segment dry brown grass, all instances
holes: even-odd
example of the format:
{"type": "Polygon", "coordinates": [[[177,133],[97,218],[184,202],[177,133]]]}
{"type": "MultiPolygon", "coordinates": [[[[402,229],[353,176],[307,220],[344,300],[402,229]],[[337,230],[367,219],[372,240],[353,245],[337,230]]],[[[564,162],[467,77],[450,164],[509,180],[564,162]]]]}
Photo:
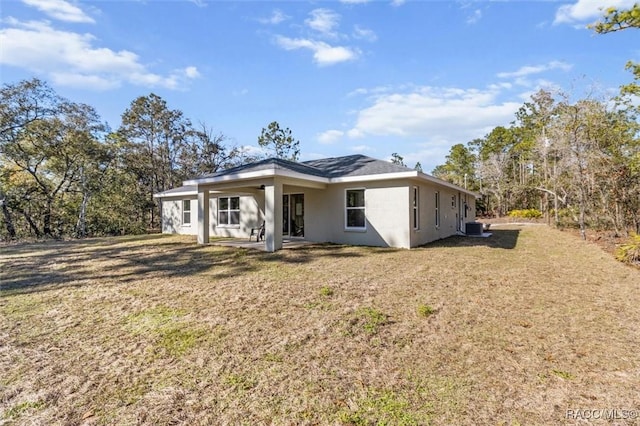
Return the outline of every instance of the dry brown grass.
{"type": "MultiPolygon", "coordinates": [[[[567,234],[540,226],[496,229],[491,239],[453,238],[412,251],[334,246],[314,246],[272,254],[195,244],[189,237],[155,236],[9,246],[0,248],[0,424],[363,424],[575,424],[577,420],[565,419],[566,409],[640,409],[640,276],[637,270],[621,265],[606,253],[567,234]]],[[[633,423],[619,418],[617,424],[633,423]]]]}

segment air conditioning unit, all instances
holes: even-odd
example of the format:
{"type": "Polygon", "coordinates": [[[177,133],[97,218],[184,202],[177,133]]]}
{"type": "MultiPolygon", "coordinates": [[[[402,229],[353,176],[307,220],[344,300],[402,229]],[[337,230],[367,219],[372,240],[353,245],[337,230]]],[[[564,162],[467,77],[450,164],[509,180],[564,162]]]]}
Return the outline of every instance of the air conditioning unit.
{"type": "Polygon", "coordinates": [[[482,235],[483,233],[483,224],[478,222],[467,222],[466,225],[466,234],[469,235],[482,235]]]}

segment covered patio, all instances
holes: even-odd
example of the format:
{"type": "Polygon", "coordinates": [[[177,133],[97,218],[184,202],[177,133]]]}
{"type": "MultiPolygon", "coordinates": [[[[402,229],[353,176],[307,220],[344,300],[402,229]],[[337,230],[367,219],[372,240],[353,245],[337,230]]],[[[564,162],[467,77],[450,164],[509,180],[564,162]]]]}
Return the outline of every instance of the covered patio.
{"type": "MultiPolygon", "coordinates": [[[[278,168],[263,170],[241,172],[231,175],[204,177],[184,182],[188,185],[194,185],[197,189],[197,207],[196,216],[198,225],[197,240],[199,244],[205,244],[209,241],[210,233],[210,200],[211,194],[230,193],[250,195],[254,197],[263,215],[265,241],[261,243],[237,242],[229,239],[227,244],[259,249],[271,252],[284,248],[292,248],[301,244],[300,240],[294,238],[288,239],[287,234],[291,231],[283,227],[284,221],[289,226],[291,213],[288,209],[294,206],[293,200],[287,197],[298,195],[285,193],[284,188],[313,189],[325,189],[326,185],[320,177],[307,175],[278,168]],[[286,205],[283,200],[288,200],[286,205]]],[[[300,215],[303,219],[304,201],[300,201],[300,215]]],[[[260,222],[260,211],[252,220],[256,224],[260,222]]],[[[223,240],[216,240],[214,244],[221,244],[223,240]]]]}

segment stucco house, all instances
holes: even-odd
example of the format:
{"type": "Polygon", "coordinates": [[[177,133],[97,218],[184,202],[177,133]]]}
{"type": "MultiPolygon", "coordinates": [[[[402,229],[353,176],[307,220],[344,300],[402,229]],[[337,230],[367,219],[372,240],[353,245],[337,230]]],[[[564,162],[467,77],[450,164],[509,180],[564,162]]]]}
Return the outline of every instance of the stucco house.
{"type": "Polygon", "coordinates": [[[162,233],[196,234],[198,243],[208,243],[210,236],[222,237],[249,238],[252,229],[265,225],[265,247],[267,251],[276,251],[282,248],[284,238],[302,238],[308,241],[358,245],[411,248],[465,231],[465,222],[475,221],[475,203],[477,195],[473,192],[409,168],[361,155],[348,156],[300,162],[271,158],[206,175],[185,181],[184,186],[155,194],[162,204],[162,233]]]}

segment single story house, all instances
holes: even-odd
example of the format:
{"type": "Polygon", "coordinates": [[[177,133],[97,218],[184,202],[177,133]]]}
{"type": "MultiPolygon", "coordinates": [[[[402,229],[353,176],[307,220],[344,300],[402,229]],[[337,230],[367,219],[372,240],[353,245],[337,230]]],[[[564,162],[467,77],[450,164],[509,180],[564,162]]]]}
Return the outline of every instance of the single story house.
{"type": "Polygon", "coordinates": [[[283,238],[301,238],[314,242],[406,248],[414,247],[465,231],[465,222],[475,221],[476,193],[407,167],[361,155],[353,155],[300,162],[272,158],[220,171],[185,181],[184,186],[155,194],[162,202],[162,233],[196,234],[198,243],[207,244],[210,236],[221,237],[249,238],[252,230],[264,224],[266,251],[275,251],[282,248],[283,238]]]}

